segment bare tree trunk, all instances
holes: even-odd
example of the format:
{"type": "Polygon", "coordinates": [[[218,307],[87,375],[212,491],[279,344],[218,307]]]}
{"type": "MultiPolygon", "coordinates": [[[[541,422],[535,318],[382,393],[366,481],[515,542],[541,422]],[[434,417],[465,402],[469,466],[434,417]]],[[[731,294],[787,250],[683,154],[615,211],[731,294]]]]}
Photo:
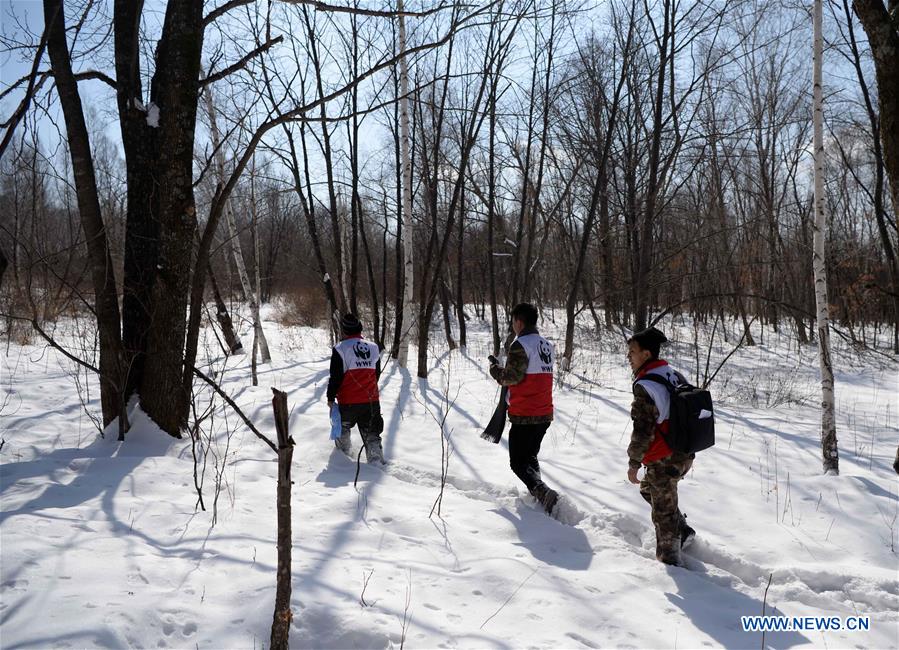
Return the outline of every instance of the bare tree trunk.
{"type": "Polygon", "coordinates": [[[221,295],[211,264],[207,263],[207,271],[213,291],[214,298],[216,305],[216,318],[222,330],[225,341],[229,349],[230,354],[243,354],[244,350],[241,342],[234,329],[232,321],[226,305],[221,295]]]}
{"type": "MultiPolygon", "coordinates": [[[[183,379],[187,372],[185,365],[185,346],[194,344],[187,340],[187,323],[188,299],[191,289],[191,262],[194,251],[193,244],[197,226],[196,205],[193,190],[194,157],[193,148],[196,125],[203,32],[203,2],[196,0],[179,6],[167,5],[165,24],[172,29],[171,37],[157,48],[157,76],[162,76],[157,93],[151,93],[151,99],[159,108],[159,133],[157,157],[159,203],[157,217],[159,225],[159,253],[156,261],[157,271],[150,294],[152,320],[146,336],[146,356],[140,386],[141,404],[145,411],[162,429],[179,438],[189,415],[190,391],[185,389],[183,379]]],[[[199,279],[205,279],[205,261],[201,261],[193,271],[199,279]]]]}
{"type": "MultiPolygon", "coordinates": [[[[351,180],[350,206],[351,222],[351,244],[349,253],[350,269],[349,296],[350,310],[358,316],[359,310],[357,293],[357,287],[359,274],[358,263],[358,253],[361,224],[361,200],[359,196],[359,174],[358,127],[359,123],[358,110],[358,85],[351,90],[349,99],[351,119],[347,121],[349,145],[351,180]]],[[[358,48],[358,17],[356,13],[350,15],[352,43],[350,56],[353,77],[357,78],[359,73],[358,66],[359,55],[358,48]]],[[[373,333],[377,334],[377,330],[373,329],[373,333]]]]}
{"type": "Polygon", "coordinates": [[[138,390],[144,365],[148,331],[152,321],[150,289],[156,277],[159,245],[159,224],[154,214],[158,211],[159,197],[157,171],[153,164],[156,157],[158,129],[148,127],[143,106],[144,94],[140,60],[141,50],[138,44],[141,8],[137,3],[120,2],[115,5],[114,20],[117,98],[127,177],[127,212],[123,274],[122,319],[122,337],[130,368],[125,393],[129,395],[138,390]]]}
{"type": "MultiPolygon", "coordinates": [[[[260,322],[258,291],[254,289],[248,274],[236,225],[232,202],[229,199],[224,208],[229,244],[244,294],[249,302],[253,321],[254,337],[258,340],[263,364],[271,361],[266,338],[260,322]]],[[[225,172],[225,162],[220,133],[217,124],[216,110],[211,90],[207,90],[204,94],[210,127],[210,133],[213,146],[216,151],[215,158],[216,173],[220,184],[224,184],[226,179],[225,172]]],[[[252,217],[255,221],[256,212],[254,185],[252,182],[251,195],[251,205],[252,217]]],[[[256,268],[258,275],[258,257],[257,255],[256,268]]]]}
{"type": "MultiPolygon", "coordinates": [[[[536,255],[534,251],[536,236],[536,229],[546,164],[546,153],[550,135],[549,122],[552,101],[551,96],[551,88],[554,59],[554,50],[558,4],[552,2],[549,35],[545,40],[544,44],[546,55],[546,66],[542,91],[543,99],[540,146],[537,168],[537,176],[533,189],[533,199],[526,247],[525,264],[523,268],[523,273],[521,294],[524,300],[531,294],[534,275],[532,271],[534,265],[542,252],[545,237],[536,255]]],[[[529,181],[526,175],[525,182],[529,181]]]]}
{"type": "Polygon", "coordinates": [[[814,185],[815,193],[814,248],[813,256],[819,356],[822,392],[822,405],[821,409],[822,427],[821,435],[824,473],[839,474],[839,462],[835,418],[834,380],[829,341],[829,310],[827,298],[827,285],[825,255],[825,240],[826,226],[824,182],[823,107],[822,70],[823,46],[822,23],[822,0],[814,0],[813,110],[814,185]]]}
{"type": "Polygon", "coordinates": [[[295,190],[300,199],[311,243],[321,277],[321,285],[324,291],[330,310],[328,321],[332,330],[336,335],[337,322],[335,318],[339,311],[339,305],[334,285],[327,266],[317,226],[310,170],[305,140],[305,124],[301,124],[301,142],[304,164],[301,172],[296,144],[292,132],[288,127],[284,129],[290,152],[290,156],[288,164],[293,177],[295,190]],[[308,194],[304,193],[304,181],[308,194]]]}
{"type": "Polygon", "coordinates": [[[317,93],[320,101],[319,116],[321,122],[322,138],[321,143],[326,175],[329,203],[329,208],[334,246],[336,275],[337,279],[336,286],[339,309],[344,312],[347,308],[347,291],[343,256],[341,250],[341,239],[340,217],[334,178],[334,170],[331,140],[331,133],[329,129],[326,109],[327,103],[322,101],[325,95],[324,91],[322,67],[319,54],[318,40],[306,6],[302,5],[302,10],[308,32],[309,53],[314,66],[317,93]]]}
{"type": "MultiPolygon", "coordinates": [[[[899,265],[885,215],[883,191],[885,165],[883,140],[895,139],[895,135],[881,134],[881,120],[875,111],[868,85],[863,72],[859,50],[855,36],[852,17],[847,0],[842,0],[847,21],[847,28],[854,66],[872,131],[875,163],[875,176],[873,197],[874,211],[880,237],[888,263],[893,305],[893,352],[899,354],[899,265]]],[[[899,108],[899,75],[895,70],[895,66],[884,65],[880,55],[884,46],[878,40],[875,62],[878,86],[888,86],[892,83],[892,104],[889,98],[890,92],[880,89],[879,98],[882,110],[885,103],[891,106],[890,112],[895,113],[899,108]]],[[[872,0],[858,2],[856,10],[866,30],[870,23],[883,40],[890,40],[889,31],[883,23],[883,14],[872,0]]],[[[890,180],[893,191],[893,210],[899,210],[896,202],[899,192],[895,189],[899,182],[899,174],[893,173],[890,180]]],[[[894,58],[899,51],[899,27],[893,26],[892,50],[894,58]]],[[[899,119],[893,114],[886,119],[895,129],[899,119]]],[[[899,157],[899,142],[893,142],[894,157],[899,157]]],[[[894,0],[894,11],[899,8],[899,4],[894,0]]]]}
{"type": "MultiPolygon", "coordinates": [[[[100,344],[100,358],[99,362],[102,412],[104,426],[121,416],[125,417],[125,372],[115,271],[111,257],[107,235],[101,212],[91,148],[77,83],[72,70],[70,53],[66,35],[64,8],[61,0],[45,0],[44,7],[48,51],[55,76],[56,86],[65,120],[81,225],[86,240],[95,300],[96,317],[100,344]]],[[[7,262],[0,252],[0,280],[7,262]]],[[[120,438],[127,431],[126,420],[120,420],[120,438]]]]}
{"type": "Polygon", "coordinates": [[[899,47],[899,0],[889,0],[889,7],[885,6],[883,0],[853,0],[853,7],[861,22],[868,37],[874,59],[878,92],[880,127],[884,162],[890,182],[892,201],[894,211],[899,211],[899,67],[896,62],[899,47]]]}
{"type": "MultiPolygon", "coordinates": [[[[255,187],[255,164],[251,174],[251,202],[252,208],[251,235],[254,252],[255,290],[255,296],[259,296],[261,283],[259,269],[259,252],[257,226],[257,217],[255,187]]],[[[257,327],[254,323],[253,347],[251,364],[252,386],[258,386],[257,358],[261,355],[264,361],[269,352],[260,323],[257,327]]],[[[258,303],[256,319],[258,323],[258,303]]]]}
{"type": "Polygon", "coordinates": [[[593,236],[594,225],[598,208],[602,202],[602,208],[607,211],[608,175],[608,164],[615,133],[621,95],[630,68],[631,48],[633,32],[633,20],[629,26],[627,38],[622,54],[622,63],[614,93],[608,108],[608,116],[603,124],[603,113],[605,109],[598,90],[592,110],[593,128],[599,149],[596,161],[597,167],[588,210],[584,224],[570,287],[566,301],[566,331],[562,365],[563,370],[570,370],[573,356],[573,351],[577,296],[579,287],[584,280],[583,275],[589,243],[593,236]]]}
{"type": "MultiPolygon", "coordinates": [[[[736,310],[742,321],[744,332],[744,341],[747,346],[755,346],[755,341],[752,335],[749,321],[740,291],[738,273],[732,262],[731,248],[728,238],[725,203],[724,198],[724,188],[717,144],[718,135],[717,130],[717,117],[715,111],[714,102],[710,102],[710,111],[712,115],[712,132],[709,137],[711,141],[710,151],[711,173],[711,209],[715,215],[718,228],[720,229],[720,241],[723,262],[726,267],[727,278],[729,282],[729,288],[733,295],[733,300],[736,310]]],[[[725,324],[724,330],[726,341],[727,329],[725,324]]],[[[722,323],[725,321],[722,314],[722,323]]]]}
{"type": "MultiPolygon", "coordinates": [[[[185,0],[167,3],[161,37],[156,46],[156,63],[151,81],[149,104],[144,107],[140,60],[140,32],[142,4],[116,0],[114,15],[117,100],[128,174],[128,208],[123,309],[123,336],[126,348],[140,356],[134,362],[129,388],[139,391],[142,409],[165,431],[178,438],[188,419],[190,398],[189,379],[192,362],[184,363],[196,346],[193,331],[188,332],[186,320],[189,295],[192,306],[192,327],[199,323],[199,308],[194,309],[191,272],[197,219],[193,188],[194,150],[204,25],[202,0],[185,0]]],[[[205,286],[205,259],[199,259],[192,273],[198,290],[205,286]]]]}
{"type": "MultiPolygon", "coordinates": [[[[605,328],[611,330],[613,321],[613,314],[617,312],[618,299],[613,289],[613,270],[612,235],[610,225],[610,214],[608,184],[601,190],[599,212],[600,270],[601,275],[600,282],[602,288],[605,328]]],[[[618,320],[616,315],[614,321],[618,320]]]]}
{"type": "MultiPolygon", "coordinates": [[[[519,212],[516,232],[511,283],[510,302],[509,308],[525,299],[521,294],[521,283],[522,267],[526,273],[529,260],[523,259],[525,248],[524,244],[525,228],[529,214],[535,209],[529,204],[531,163],[534,132],[534,115],[538,93],[537,90],[538,64],[536,52],[535,54],[530,86],[527,131],[524,159],[521,165],[522,180],[519,212]]],[[[536,218],[531,213],[530,218],[536,218]]]]}
{"type": "Polygon", "coordinates": [[[292,587],[292,556],[291,467],[293,450],[295,443],[288,431],[288,410],[286,393],[273,388],[273,398],[272,402],[278,441],[277,519],[277,563],[275,604],[270,643],[271,650],[287,650],[290,627],[293,616],[290,606],[292,587]]]}
{"type": "Polygon", "coordinates": [[[460,347],[466,347],[467,337],[465,318],[465,312],[463,282],[464,257],[463,252],[464,248],[465,220],[465,189],[463,184],[462,194],[460,200],[460,208],[458,238],[456,286],[456,308],[459,332],[459,343],[460,347]]]}
{"type": "Polygon", "coordinates": [[[656,44],[659,56],[658,71],[655,81],[652,110],[652,120],[649,150],[647,188],[641,223],[637,230],[640,246],[636,261],[634,321],[636,331],[647,328],[650,296],[649,291],[649,279],[654,241],[654,226],[660,201],[663,182],[663,170],[661,146],[665,121],[664,106],[666,87],[669,82],[674,86],[674,80],[666,77],[671,59],[674,55],[673,39],[676,8],[670,0],[663,0],[664,17],[660,35],[656,35],[656,44]]]}
{"type": "Polygon", "coordinates": [[[251,355],[251,382],[252,386],[258,386],[257,362],[259,350],[259,342],[258,331],[254,329],[253,336],[253,341],[251,355]]]}
{"type": "Polygon", "coordinates": [[[488,153],[488,185],[487,228],[488,256],[488,291],[491,313],[491,327],[493,343],[493,355],[499,355],[501,345],[499,327],[496,285],[495,241],[496,201],[496,157],[495,150],[496,128],[496,109],[498,76],[495,71],[491,71],[491,90],[489,114],[488,153]]]}
{"type": "MultiPolygon", "coordinates": [[[[258,212],[255,189],[256,172],[255,158],[251,175],[251,232],[254,251],[254,261],[255,289],[251,284],[251,307],[254,323],[254,337],[256,338],[262,363],[270,363],[271,357],[266,338],[261,324],[259,299],[261,287],[259,250],[257,230],[258,212]]],[[[239,248],[235,257],[239,256],[239,248]]],[[[238,242],[237,237],[233,241],[238,242]]]]}
{"type": "Polygon", "coordinates": [[[445,334],[448,346],[450,350],[456,349],[457,345],[452,334],[451,320],[450,316],[451,308],[450,295],[445,282],[441,281],[439,290],[440,294],[441,308],[443,318],[445,334]]]}
{"type": "MultiPolygon", "coordinates": [[[[447,258],[447,249],[454,227],[469,159],[487,112],[480,109],[486,93],[488,77],[486,73],[492,66],[497,55],[487,46],[485,53],[476,95],[468,109],[471,115],[461,135],[458,153],[458,173],[453,184],[450,199],[447,206],[445,223],[442,227],[442,234],[434,232],[429,240],[422,266],[424,273],[419,293],[421,300],[419,307],[419,326],[418,377],[426,378],[428,373],[427,358],[428,327],[431,321],[442,275],[444,262],[447,258]]],[[[436,183],[432,178],[432,200],[430,209],[433,222],[436,226],[436,201],[433,197],[436,192],[436,183]]],[[[498,51],[505,52],[511,39],[510,35],[498,45],[498,51]]],[[[495,22],[491,27],[490,39],[503,40],[495,32],[495,22]]],[[[438,164],[439,154],[439,147],[435,146],[433,164],[438,164]]],[[[437,110],[443,111],[443,99],[437,110]]],[[[448,54],[448,60],[452,55],[452,49],[448,54]]],[[[449,65],[446,72],[449,76],[449,65]]]]}
{"type": "MultiPolygon", "coordinates": [[[[403,308],[402,329],[397,359],[401,367],[406,368],[408,363],[409,349],[414,319],[413,262],[412,185],[411,141],[409,118],[409,83],[407,58],[403,55],[400,61],[400,132],[403,179],[402,235],[403,259],[403,308]]],[[[398,24],[399,54],[404,55],[407,46],[406,40],[405,17],[400,13],[398,24]]],[[[397,0],[397,12],[404,12],[403,0],[397,0]]],[[[428,328],[426,323],[421,323],[420,327],[428,328]]]]}
{"type": "Polygon", "coordinates": [[[0,246],[0,289],[2,289],[3,283],[2,285],[4,275],[8,265],[8,260],[4,252],[0,246]]]}
{"type": "Polygon", "coordinates": [[[381,236],[381,266],[382,270],[381,279],[381,294],[383,297],[383,318],[381,319],[380,334],[378,338],[379,344],[382,349],[386,349],[388,316],[388,247],[389,217],[387,216],[386,197],[385,198],[384,208],[385,214],[385,220],[384,229],[381,236]]]}
{"type": "MultiPolygon", "coordinates": [[[[392,131],[394,142],[395,199],[396,235],[394,250],[394,269],[395,273],[394,298],[394,327],[391,354],[394,358],[398,357],[403,328],[404,306],[404,254],[402,244],[403,240],[404,208],[403,180],[405,172],[403,165],[400,120],[400,90],[399,75],[394,67],[393,74],[394,98],[392,131]]],[[[386,257],[386,234],[388,229],[389,219],[387,212],[385,196],[385,259],[386,257]]],[[[385,316],[386,312],[387,296],[385,290],[385,316]]],[[[385,262],[385,277],[387,267],[385,262]]]]}

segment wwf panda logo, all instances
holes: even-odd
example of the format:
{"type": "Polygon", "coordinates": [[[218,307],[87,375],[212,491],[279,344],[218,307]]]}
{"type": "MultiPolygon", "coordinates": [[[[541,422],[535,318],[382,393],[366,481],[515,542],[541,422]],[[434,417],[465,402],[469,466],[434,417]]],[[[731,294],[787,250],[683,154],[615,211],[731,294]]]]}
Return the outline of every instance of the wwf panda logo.
{"type": "Polygon", "coordinates": [[[370,360],[371,352],[369,348],[366,344],[362,342],[357,342],[353,347],[353,351],[356,357],[363,360],[370,360]]]}
{"type": "Polygon", "coordinates": [[[539,356],[543,363],[549,365],[552,361],[552,349],[549,343],[545,340],[541,340],[538,345],[538,352],[539,356]]]}

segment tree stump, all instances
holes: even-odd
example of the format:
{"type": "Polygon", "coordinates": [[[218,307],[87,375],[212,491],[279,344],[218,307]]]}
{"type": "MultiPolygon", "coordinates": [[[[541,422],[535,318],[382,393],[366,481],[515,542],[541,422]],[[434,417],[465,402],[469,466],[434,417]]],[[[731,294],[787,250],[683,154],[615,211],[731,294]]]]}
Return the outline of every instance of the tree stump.
{"type": "Polygon", "coordinates": [[[294,442],[288,433],[287,394],[272,387],[273,395],[272,402],[278,439],[277,524],[277,562],[276,597],[270,644],[271,650],[285,650],[289,647],[288,642],[292,613],[290,608],[291,594],[291,556],[292,540],[291,517],[291,466],[294,442]]]}

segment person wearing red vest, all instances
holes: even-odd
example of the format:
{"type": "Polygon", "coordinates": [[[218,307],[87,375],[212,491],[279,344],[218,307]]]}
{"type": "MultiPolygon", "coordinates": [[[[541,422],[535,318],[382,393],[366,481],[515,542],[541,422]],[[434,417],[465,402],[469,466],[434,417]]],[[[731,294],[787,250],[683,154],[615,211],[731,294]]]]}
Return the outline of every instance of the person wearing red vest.
{"type": "Polygon", "coordinates": [[[508,387],[508,415],[511,425],[509,436],[510,467],[547,512],[551,513],[559,495],[543,483],[538,460],[541,443],[553,418],[552,386],[555,355],[553,345],[539,335],[536,326],[538,315],[536,308],[529,304],[523,303],[514,307],[511,313],[513,332],[517,335],[509,348],[505,367],[500,366],[495,358],[491,356],[490,375],[501,385],[508,387]]]}
{"type": "Polygon", "coordinates": [[[686,518],[678,508],[677,484],[692,467],[694,455],[673,451],[664,439],[668,429],[670,397],[667,387],[654,381],[644,379],[649,375],[658,375],[674,386],[686,383],[684,377],[659,357],[660,346],[668,340],[660,330],[653,327],[634,334],[628,341],[628,361],[633,372],[633,402],[631,408],[633,430],[627,451],[629,459],[628,480],[640,486],[640,495],[651,505],[651,517],[656,531],[656,555],[658,560],[667,564],[681,565],[680,550],[695,537],[695,531],[686,524],[686,518]],[[637,473],[642,464],[646,469],[642,480],[638,480],[637,473]]]}
{"type": "Polygon", "coordinates": [[[378,346],[362,338],[362,324],[354,314],[348,312],[340,321],[342,340],[333,348],[330,366],[330,376],[327,391],[327,399],[329,410],[337,402],[341,417],[341,436],[335,441],[336,447],[345,453],[350,454],[352,428],[358,425],[369,463],[379,462],[384,463],[381,436],[383,427],[377,382],[381,372],[378,346]]]}

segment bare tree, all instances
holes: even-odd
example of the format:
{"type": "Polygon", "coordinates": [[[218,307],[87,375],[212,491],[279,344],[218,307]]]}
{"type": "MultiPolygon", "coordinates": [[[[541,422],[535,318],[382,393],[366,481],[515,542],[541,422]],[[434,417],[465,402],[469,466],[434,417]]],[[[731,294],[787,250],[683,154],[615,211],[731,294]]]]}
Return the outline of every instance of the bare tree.
{"type": "Polygon", "coordinates": [[[899,68],[896,64],[896,54],[899,50],[899,1],[889,0],[887,7],[882,0],[853,0],[853,7],[861,22],[868,37],[874,59],[877,83],[880,121],[879,130],[882,143],[884,162],[890,182],[894,211],[899,205],[899,68]]]}
{"type": "MultiPolygon", "coordinates": [[[[228,201],[224,208],[225,217],[228,233],[228,241],[244,294],[249,303],[254,332],[254,355],[258,345],[262,362],[268,364],[271,360],[268,345],[261,322],[259,309],[260,303],[258,289],[254,287],[250,280],[242,250],[233,209],[232,201],[228,201]]],[[[219,184],[224,184],[226,177],[226,169],[223,142],[219,130],[212,90],[208,89],[204,94],[207,114],[210,126],[210,131],[214,153],[216,174],[219,184]]],[[[250,208],[253,214],[253,221],[255,225],[255,195],[250,201],[250,208]]],[[[258,254],[255,265],[258,276],[258,254]]]]}
{"type": "Polygon", "coordinates": [[[829,331],[830,327],[825,254],[826,214],[824,184],[823,105],[822,70],[823,48],[822,19],[822,0],[815,0],[813,14],[814,33],[813,54],[813,130],[815,209],[814,232],[814,275],[819,358],[822,392],[822,406],[821,410],[822,426],[821,436],[822,442],[823,468],[826,474],[837,474],[839,470],[839,458],[837,444],[835,416],[834,379],[830,348],[829,331]]]}
{"type": "MultiPolygon", "coordinates": [[[[894,221],[891,229],[885,205],[884,188],[885,167],[881,129],[881,119],[874,105],[868,82],[863,69],[861,48],[856,37],[853,17],[848,0],[842,0],[843,15],[846,21],[845,39],[849,50],[849,55],[862,97],[866,116],[870,126],[874,157],[875,177],[873,181],[872,205],[882,246],[888,265],[894,315],[893,332],[893,352],[899,354],[899,261],[895,250],[894,239],[899,234],[894,221]]],[[[865,4],[877,13],[876,3],[870,2],[865,4]]],[[[882,73],[888,78],[891,74],[888,69],[882,73]]],[[[892,183],[894,187],[898,183],[894,176],[892,183]]],[[[895,39],[894,48],[899,44],[899,39],[895,39]]],[[[893,204],[895,210],[896,202],[894,193],[893,204]]],[[[871,22],[880,22],[872,17],[871,22]]],[[[896,110],[895,103],[891,110],[896,110]]],[[[877,70],[883,67],[882,62],[877,70]]]]}
{"type": "Polygon", "coordinates": [[[54,77],[66,125],[80,219],[88,249],[93,287],[96,298],[96,315],[100,344],[99,368],[101,383],[101,400],[104,426],[118,418],[121,437],[129,428],[125,406],[127,395],[125,379],[130,361],[125,354],[120,326],[120,316],[115,274],[105,227],[101,214],[92,154],[83,108],[76,80],[72,71],[70,55],[66,35],[66,21],[62,0],[45,0],[44,7],[46,45],[54,70],[54,77]]]}
{"type": "MultiPolygon", "coordinates": [[[[404,55],[407,50],[407,42],[405,16],[401,14],[398,19],[398,50],[400,55],[399,68],[399,90],[401,94],[399,101],[400,145],[400,154],[402,173],[402,237],[403,265],[402,269],[403,287],[402,316],[398,323],[400,334],[397,360],[401,367],[407,368],[409,349],[414,321],[414,259],[413,255],[414,243],[414,234],[412,216],[412,174],[409,96],[410,92],[408,64],[407,59],[404,55]]],[[[397,10],[402,13],[404,9],[403,0],[397,0],[397,10]]],[[[419,323],[419,327],[428,327],[419,323]]]]}
{"type": "MultiPolygon", "coordinates": [[[[590,79],[585,99],[589,104],[585,107],[591,129],[595,175],[586,217],[584,221],[566,302],[566,328],[562,367],[570,370],[573,351],[576,303],[586,262],[588,246],[594,235],[594,226],[598,211],[605,215],[608,211],[608,186],[610,153],[614,142],[615,125],[618,115],[620,98],[628,75],[633,52],[634,21],[632,13],[628,20],[623,44],[610,52],[594,52],[613,64],[608,79],[599,77],[595,68],[586,76],[590,79]]],[[[586,66],[595,65],[596,61],[585,61],[586,66]]],[[[591,55],[582,54],[581,59],[591,55]]]]}

